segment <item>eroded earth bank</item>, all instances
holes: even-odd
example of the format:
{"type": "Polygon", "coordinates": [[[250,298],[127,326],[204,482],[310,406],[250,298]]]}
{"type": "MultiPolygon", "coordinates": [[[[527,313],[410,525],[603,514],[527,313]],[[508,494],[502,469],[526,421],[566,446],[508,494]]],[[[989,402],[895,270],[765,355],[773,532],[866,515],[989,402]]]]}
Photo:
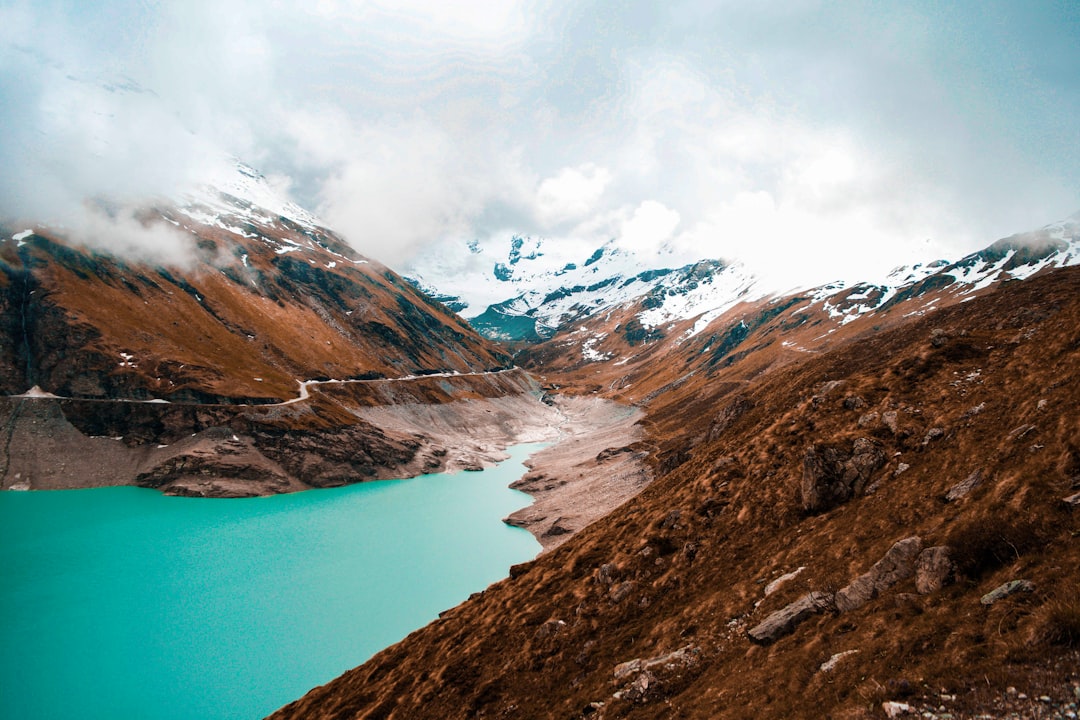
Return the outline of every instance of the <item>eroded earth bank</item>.
{"type": "Polygon", "coordinates": [[[58,398],[40,394],[0,399],[0,485],[5,489],[57,489],[128,485],[156,488],[167,494],[210,497],[248,497],[445,471],[477,470],[504,459],[507,446],[524,442],[550,442],[554,444],[528,462],[533,471],[515,486],[537,497],[537,503],[516,513],[507,521],[531,530],[546,548],[552,548],[647,485],[646,451],[640,441],[639,411],[602,398],[564,398],[547,396],[526,372],[515,371],[311,385],[298,401],[261,405],[155,403],[58,398]]]}

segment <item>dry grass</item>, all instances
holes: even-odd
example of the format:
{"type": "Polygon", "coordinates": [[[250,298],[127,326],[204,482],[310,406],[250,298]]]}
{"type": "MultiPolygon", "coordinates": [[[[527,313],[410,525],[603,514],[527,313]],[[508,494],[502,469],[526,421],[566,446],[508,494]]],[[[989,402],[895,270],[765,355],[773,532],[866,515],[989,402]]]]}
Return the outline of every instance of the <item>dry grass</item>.
{"type": "MultiPolygon", "coordinates": [[[[1011,285],[994,294],[775,368],[742,387],[746,407],[709,441],[708,430],[731,402],[730,375],[695,376],[654,397],[648,407],[647,436],[670,471],[625,505],[428,628],[305,698],[280,717],[332,717],[361,693],[396,701],[391,718],[463,717],[576,718],[593,702],[604,702],[603,719],[638,718],[876,717],[882,700],[903,697],[935,707],[944,688],[961,696],[949,706],[972,714],[1009,686],[1051,687],[1068,679],[1071,666],[1061,660],[1073,645],[1071,610],[1040,603],[1042,597],[1064,597],[1080,582],[1079,514],[1061,507],[1080,434],[1074,410],[1080,400],[1080,269],[1011,285]],[[913,535],[954,548],[962,580],[933,595],[919,596],[908,579],[848,614],[821,613],[766,648],[749,643],[745,630],[808,591],[836,590],[870,568],[896,540],[913,535]],[[864,435],[878,442],[889,461],[870,482],[873,491],[816,516],[802,514],[799,493],[805,448],[820,442],[844,449],[864,435]],[[612,668],[623,661],[658,656],[689,644],[701,648],[701,663],[692,677],[661,684],[646,703],[613,700],[612,668]],[[1005,581],[1027,578],[1037,588],[986,607],[979,598],[1005,581]],[[945,502],[946,492],[979,468],[985,482],[959,501],[945,502]],[[439,669],[453,663],[474,672],[462,683],[441,682],[439,669]],[[799,567],[807,569],[765,599],[766,583],[799,567]],[[830,656],[857,648],[829,674],[818,669],[830,656]],[[537,630],[550,620],[565,622],[558,634],[539,640],[537,630]],[[945,343],[931,344],[934,327],[951,328],[945,343]],[[1035,428],[1018,437],[1012,431],[1026,423],[1035,428]],[[860,417],[872,411],[879,419],[860,425],[860,417]],[[895,430],[880,418],[895,411],[895,430]],[[896,475],[901,459],[910,467],[896,475]]],[[[653,370],[653,387],[683,378],[684,359],[675,355],[653,370]]]]}

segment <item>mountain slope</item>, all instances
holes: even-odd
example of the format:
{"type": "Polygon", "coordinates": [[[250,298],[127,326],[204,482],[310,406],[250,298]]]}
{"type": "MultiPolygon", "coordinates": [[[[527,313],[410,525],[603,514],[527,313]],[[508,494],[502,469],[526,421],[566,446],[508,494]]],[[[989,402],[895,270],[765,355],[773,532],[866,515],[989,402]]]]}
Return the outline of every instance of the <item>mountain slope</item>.
{"type": "Polygon", "coordinates": [[[500,260],[496,249],[471,244],[466,265],[456,265],[442,255],[412,270],[424,278],[415,282],[449,303],[486,336],[503,340],[522,340],[540,347],[525,349],[526,357],[542,358],[545,369],[560,369],[608,360],[627,362],[654,344],[680,345],[698,337],[713,337],[701,347],[727,342],[746,329],[739,327],[745,315],[785,308],[790,316],[787,326],[809,323],[822,329],[816,336],[793,338],[792,344],[806,349],[850,323],[872,315],[880,325],[882,312],[922,313],[969,298],[997,282],[1022,279],[1051,268],[1080,264],[1080,214],[1033,232],[1012,236],[959,260],[897,268],[879,283],[845,281],[783,293],[769,292],[743,265],[705,259],[677,268],[662,265],[671,255],[638,256],[608,242],[579,266],[556,252],[549,259],[544,240],[513,237],[506,257],[500,260]]]}
{"type": "Polygon", "coordinates": [[[500,448],[520,438],[545,438],[559,419],[527,374],[507,368],[511,356],[381,264],[359,256],[308,213],[277,196],[259,174],[239,164],[231,175],[181,200],[144,209],[130,218],[103,204],[96,222],[113,234],[110,245],[128,245],[123,255],[78,242],[56,228],[0,228],[0,487],[29,489],[138,484],[177,494],[220,496],[257,495],[482,465],[500,458],[500,448]],[[147,263],[143,241],[169,242],[173,247],[167,264],[147,263]]]}
{"type": "Polygon", "coordinates": [[[235,180],[224,186],[247,197],[211,191],[178,207],[160,207],[138,218],[149,229],[166,224],[176,227],[191,245],[185,263],[158,267],[71,243],[55,230],[4,230],[0,253],[0,297],[4,318],[0,391],[20,393],[34,386],[64,396],[142,399],[238,399],[283,400],[297,396],[297,381],[316,378],[391,377],[427,372],[488,370],[506,365],[507,354],[483,340],[461,320],[421,294],[386,267],[362,257],[296,207],[275,200],[268,186],[250,169],[239,165],[235,180]],[[255,205],[250,196],[276,209],[255,205]]]}
{"type": "Polygon", "coordinates": [[[648,401],[647,431],[659,477],[642,493],[573,538],[359,667],[279,711],[274,718],[633,718],[882,717],[884,702],[906,702],[918,712],[1031,716],[1073,703],[1080,647],[1080,609],[1074,592],[1080,560],[1080,430],[1074,409],[1080,397],[1080,269],[1067,267],[1018,283],[1000,283],[987,293],[859,338],[834,341],[828,351],[804,354],[753,383],[674,384],[648,401]],[[1021,591],[996,600],[990,591],[1006,586],[1021,591]],[[774,614],[786,610],[792,620],[782,624],[774,614]]]}

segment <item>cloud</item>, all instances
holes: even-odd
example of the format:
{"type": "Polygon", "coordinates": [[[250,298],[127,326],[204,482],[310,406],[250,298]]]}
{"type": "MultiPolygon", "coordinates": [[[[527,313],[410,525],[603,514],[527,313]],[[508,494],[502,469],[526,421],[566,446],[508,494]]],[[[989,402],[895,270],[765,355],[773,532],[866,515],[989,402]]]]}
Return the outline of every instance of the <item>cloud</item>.
{"type": "Polygon", "coordinates": [[[633,212],[629,219],[623,222],[615,239],[618,245],[639,254],[646,255],[656,252],[665,241],[669,240],[680,221],[679,213],[654,200],[648,200],[641,203],[633,212]]]}
{"type": "Polygon", "coordinates": [[[536,199],[538,216],[541,223],[548,225],[578,219],[593,210],[612,178],[611,174],[607,169],[589,163],[573,168],[563,168],[557,175],[545,179],[540,183],[536,199]]]}
{"type": "Polygon", "coordinates": [[[966,251],[999,237],[1061,218],[1080,207],[1080,79],[1070,71],[1080,60],[1073,38],[1079,21],[1064,10],[988,0],[978,11],[919,0],[887,9],[873,3],[719,3],[691,0],[664,7],[645,1],[598,7],[555,0],[456,3],[322,0],[263,3],[252,0],[103,0],[99,2],[12,0],[0,7],[0,216],[63,223],[79,217],[86,198],[107,198],[119,206],[176,194],[232,154],[275,176],[362,251],[392,264],[406,263],[439,238],[550,234],[586,253],[614,236],[628,248],[666,244],[687,256],[759,257],[762,246],[815,274],[859,260],[869,269],[920,253],[966,251]]]}
{"type": "Polygon", "coordinates": [[[522,193],[525,181],[511,158],[499,152],[498,148],[485,147],[482,139],[466,144],[457,142],[450,134],[421,116],[393,126],[347,127],[340,151],[317,196],[319,215],[331,226],[343,233],[359,251],[393,265],[411,258],[420,247],[447,235],[469,235],[489,206],[502,198],[513,204],[522,193]]]}
{"type": "Polygon", "coordinates": [[[64,229],[71,240],[101,251],[107,251],[128,259],[149,264],[187,268],[192,266],[195,260],[195,238],[190,234],[177,228],[158,218],[146,218],[130,207],[116,207],[108,208],[88,202],[74,224],[64,229]]]}

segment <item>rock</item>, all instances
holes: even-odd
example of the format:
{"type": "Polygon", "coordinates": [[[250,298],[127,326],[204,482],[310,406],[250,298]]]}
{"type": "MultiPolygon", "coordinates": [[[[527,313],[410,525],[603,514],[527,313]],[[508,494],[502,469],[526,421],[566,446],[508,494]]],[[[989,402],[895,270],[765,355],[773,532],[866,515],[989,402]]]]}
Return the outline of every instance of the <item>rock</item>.
{"type": "Polygon", "coordinates": [[[945,434],[945,430],[939,427],[935,427],[928,430],[923,440],[923,446],[927,445],[934,440],[943,437],[945,434]]]}
{"type": "Polygon", "coordinates": [[[950,550],[947,546],[935,546],[923,550],[917,558],[915,570],[915,583],[917,591],[921,594],[928,594],[939,591],[946,585],[952,581],[955,571],[955,565],[951,559],[950,550]]]}
{"type": "Polygon", "coordinates": [[[834,654],[825,662],[820,665],[819,672],[831,672],[842,658],[859,653],[859,649],[853,649],[834,654]]]}
{"type": "Polygon", "coordinates": [[[636,659],[621,663],[616,666],[613,673],[615,680],[621,680],[633,674],[639,673],[645,670],[653,670],[658,668],[671,669],[678,669],[687,667],[693,664],[700,649],[692,645],[688,645],[670,653],[649,659],[636,659]]]}
{"type": "Polygon", "coordinates": [[[1007,437],[1008,442],[1020,439],[1028,435],[1036,430],[1036,426],[1032,424],[1024,424],[1010,431],[1007,437]]]}
{"type": "Polygon", "coordinates": [[[916,710],[909,704],[892,701],[887,701],[882,703],[882,708],[888,718],[895,718],[910,714],[916,713],[916,710]]]}
{"type": "Polygon", "coordinates": [[[808,448],[804,456],[801,492],[803,507],[807,512],[821,512],[832,508],[863,492],[873,474],[885,464],[887,458],[878,444],[867,438],[859,438],[854,441],[850,455],[846,456],[835,448],[812,446],[808,448]]]}
{"type": "Polygon", "coordinates": [[[574,531],[565,527],[561,524],[564,518],[560,517],[553,521],[549,528],[542,534],[542,537],[551,537],[568,534],[574,531]]]}
{"type": "Polygon", "coordinates": [[[566,626],[566,622],[560,619],[550,619],[541,624],[534,634],[534,637],[542,640],[556,635],[566,626]]]}
{"type": "Polygon", "coordinates": [[[654,693],[663,683],[696,664],[700,650],[697,646],[688,645],[673,652],[649,659],[636,659],[618,664],[614,669],[613,674],[615,683],[624,682],[622,689],[616,692],[613,697],[634,702],[647,702],[650,698],[650,687],[654,693]]]}
{"type": "Polygon", "coordinates": [[[898,413],[895,411],[887,411],[882,414],[881,418],[882,422],[892,433],[896,434],[898,430],[898,413]]]}
{"type": "Polygon", "coordinates": [[[751,640],[760,644],[768,644],[794,631],[797,625],[814,615],[822,613],[833,606],[833,596],[826,593],[812,592],[805,595],[781,609],[772,613],[762,622],[748,631],[748,635],[751,640]]]}
{"type": "Polygon", "coordinates": [[[764,590],[764,596],[769,596],[774,592],[782,585],[798,576],[801,572],[805,570],[805,566],[800,566],[795,570],[780,576],[768,583],[764,590]]]}
{"type": "Polygon", "coordinates": [[[605,563],[597,570],[596,577],[597,582],[603,585],[608,586],[612,585],[619,575],[618,567],[613,563],[605,563]]]}
{"type": "Polygon", "coordinates": [[[602,463],[615,457],[621,454],[636,452],[632,446],[624,446],[622,447],[615,447],[606,449],[597,454],[595,459],[597,463],[602,463]]]}
{"type": "Polygon", "coordinates": [[[1080,506],[1080,492],[1064,498],[1063,497],[1062,502],[1073,507],[1080,506]]]}
{"type": "Polygon", "coordinates": [[[991,605],[998,601],[1018,592],[1032,592],[1035,586],[1029,580],[1017,579],[1006,583],[996,588],[983,596],[980,601],[984,605],[991,605]]]}
{"type": "Polygon", "coordinates": [[[815,512],[827,510],[845,501],[850,498],[850,489],[841,481],[840,462],[839,455],[835,449],[812,446],[804,454],[801,493],[803,508],[808,512],[815,512]]]}
{"type": "Polygon", "coordinates": [[[613,602],[618,603],[625,599],[632,592],[636,585],[633,581],[626,581],[614,586],[609,593],[609,597],[613,602]]]}
{"type": "Polygon", "coordinates": [[[866,402],[862,397],[855,395],[849,395],[844,398],[843,403],[843,408],[850,410],[856,410],[864,408],[866,406],[866,402]]]}
{"type": "Polygon", "coordinates": [[[712,441],[718,438],[739,418],[754,407],[754,402],[745,396],[739,395],[728,402],[713,419],[707,433],[707,441],[712,441]]]}
{"type": "Polygon", "coordinates": [[[979,414],[985,410],[986,406],[986,402],[982,402],[977,405],[972,407],[965,411],[962,417],[969,418],[979,414]]]}
{"type": "Polygon", "coordinates": [[[661,529],[678,529],[681,527],[679,523],[682,514],[680,509],[671,510],[660,525],[661,529]]]}
{"type": "Polygon", "coordinates": [[[878,420],[880,416],[877,412],[872,411],[861,416],[860,417],[857,423],[859,427],[865,427],[868,425],[872,424],[878,420]]]}
{"type": "Polygon", "coordinates": [[[844,481],[849,483],[854,494],[861,494],[874,473],[886,463],[886,458],[885,454],[878,444],[867,438],[857,438],[853,444],[853,453],[851,458],[844,466],[844,481]]]}
{"type": "Polygon", "coordinates": [[[897,583],[913,575],[917,558],[922,548],[920,537],[911,537],[896,542],[872,568],[836,593],[835,600],[836,607],[841,613],[856,609],[897,583]]]}
{"type": "Polygon", "coordinates": [[[973,472],[964,480],[958,483],[948,490],[945,496],[945,500],[951,502],[955,501],[964,497],[981,484],[983,477],[982,469],[978,469],[973,472]]]}
{"type": "Polygon", "coordinates": [[[910,469],[910,464],[901,462],[898,465],[894,473],[894,477],[900,475],[910,469]]]}

